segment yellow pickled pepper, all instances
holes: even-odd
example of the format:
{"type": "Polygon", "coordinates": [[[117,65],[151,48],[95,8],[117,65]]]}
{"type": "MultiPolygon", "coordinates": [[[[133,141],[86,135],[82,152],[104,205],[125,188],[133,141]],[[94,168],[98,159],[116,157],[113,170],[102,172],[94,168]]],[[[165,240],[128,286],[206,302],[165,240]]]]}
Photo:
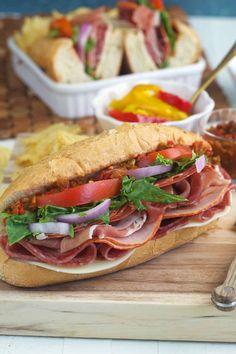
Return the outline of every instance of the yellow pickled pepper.
{"type": "Polygon", "coordinates": [[[140,84],[136,86],[125,96],[119,100],[112,100],[111,105],[112,109],[118,110],[124,112],[130,112],[135,114],[139,114],[147,116],[156,116],[165,118],[171,120],[181,120],[187,117],[186,113],[168,104],[161,100],[156,97],[160,89],[160,87],[153,85],[140,84]]]}

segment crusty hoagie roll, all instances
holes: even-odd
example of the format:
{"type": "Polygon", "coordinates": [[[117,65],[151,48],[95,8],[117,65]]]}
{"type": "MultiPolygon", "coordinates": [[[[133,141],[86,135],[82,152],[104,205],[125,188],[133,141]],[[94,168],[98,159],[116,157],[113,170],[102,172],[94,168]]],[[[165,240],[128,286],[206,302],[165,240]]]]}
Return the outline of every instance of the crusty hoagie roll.
{"type": "Polygon", "coordinates": [[[76,15],[70,19],[63,17],[52,19],[47,36],[35,40],[28,49],[28,53],[34,61],[46,71],[48,75],[58,82],[69,83],[83,82],[95,79],[103,79],[113,77],[118,75],[120,70],[123,54],[123,30],[112,24],[112,20],[108,20],[102,12],[94,11],[89,11],[82,15],[76,15]]]}
{"type": "Polygon", "coordinates": [[[70,146],[46,158],[36,165],[28,168],[11,184],[0,199],[2,224],[0,260],[0,275],[3,280],[17,286],[32,287],[89,278],[137,265],[193,239],[213,226],[215,220],[229,209],[232,183],[225,171],[210,164],[207,158],[211,151],[209,144],[197,135],[176,128],[152,124],[143,124],[131,125],[127,124],[70,146]]]}
{"type": "Polygon", "coordinates": [[[69,83],[84,82],[92,80],[90,76],[86,73],[83,64],[76,53],[74,49],[72,40],[68,38],[60,38],[56,39],[52,38],[41,38],[34,42],[28,50],[28,53],[31,57],[40,67],[44,69],[49,76],[56,81],[62,83],[69,83]]]}
{"type": "Polygon", "coordinates": [[[120,17],[130,22],[134,26],[130,30],[126,31],[124,42],[125,59],[126,65],[131,72],[142,72],[154,70],[159,68],[181,66],[191,64],[197,61],[201,54],[201,49],[200,42],[195,32],[191,27],[176,19],[172,20],[164,9],[160,10],[156,10],[146,5],[139,5],[133,2],[124,1],[120,1],[118,5],[120,13],[120,17]]]}

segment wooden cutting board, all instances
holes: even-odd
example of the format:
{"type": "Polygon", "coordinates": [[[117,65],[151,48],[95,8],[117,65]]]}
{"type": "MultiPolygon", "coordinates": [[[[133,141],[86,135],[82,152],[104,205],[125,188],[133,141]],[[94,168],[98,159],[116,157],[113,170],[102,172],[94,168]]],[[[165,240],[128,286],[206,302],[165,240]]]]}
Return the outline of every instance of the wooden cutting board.
{"type": "Polygon", "coordinates": [[[146,339],[212,341],[232,342],[236,341],[236,310],[232,312],[222,312],[216,309],[211,303],[211,292],[214,287],[222,283],[225,277],[229,266],[236,253],[236,228],[235,223],[236,193],[233,199],[233,206],[230,214],[218,222],[218,228],[213,230],[190,243],[137,267],[94,279],[31,290],[15,288],[0,281],[0,334],[79,337],[146,339]]]}

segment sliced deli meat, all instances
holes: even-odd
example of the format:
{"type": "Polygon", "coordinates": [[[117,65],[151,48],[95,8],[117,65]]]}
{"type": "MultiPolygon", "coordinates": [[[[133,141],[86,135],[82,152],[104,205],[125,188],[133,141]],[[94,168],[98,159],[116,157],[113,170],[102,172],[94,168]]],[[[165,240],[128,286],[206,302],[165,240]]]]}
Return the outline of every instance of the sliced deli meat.
{"type": "Polygon", "coordinates": [[[60,265],[76,266],[80,266],[88,264],[93,262],[96,258],[97,254],[97,250],[95,245],[90,243],[86,243],[74,249],[63,254],[56,250],[49,250],[45,248],[35,246],[26,241],[21,241],[20,243],[22,247],[32,254],[39,260],[46,263],[60,265]]]}
{"type": "Polygon", "coordinates": [[[122,250],[120,250],[116,249],[111,246],[104,244],[99,244],[97,247],[98,252],[98,256],[100,253],[101,257],[109,261],[111,261],[121,257],[125,255],[125,254],[130,251],[122,250]]]}
{"type": "Polygon", "coordinates": [[[177,208],[167,208],[164,215],[164,219],[195,215],[205,211],[220,203],[227,192],[231,188],[231,184],[229,180],[222,179],[219,173],[210,166],[206,167],[201,175],[201,181],[200,185],[194,184],[194,188],[199,188],[199,193],[195,193],[196,199],[191,202],[189,206],[187,202],[182,207],[181,203],[177,208]]]}

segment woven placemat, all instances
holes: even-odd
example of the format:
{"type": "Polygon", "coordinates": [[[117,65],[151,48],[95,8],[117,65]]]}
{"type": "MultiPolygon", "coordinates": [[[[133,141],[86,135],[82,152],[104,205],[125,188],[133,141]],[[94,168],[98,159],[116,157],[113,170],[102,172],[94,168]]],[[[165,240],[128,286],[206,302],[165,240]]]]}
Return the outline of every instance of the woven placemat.
{"type": "MultiPolygon", "coordinates": [[[[74,120],[61,118],[56,115],[19,80],[14,73],[11,65],[10,54],[6,46],[6,41],[8,37],[12,35],[15,30],[19,29],[22,22],[22,18],[5,18],[0,20],[0,139],[15,137],[18,134],[22,132],[32,132],[46,127],[57,122],[71,122],[74,120]]],[[[215,99],[217,108],[226,107],[229,105],[227,100],[220,88],[215,82],[209,88],[209,94],[215,99]]],[[[98,124],[94,116],[89,116],[78,121],[84,131],[92,134],[97,133],[100,129],[98,124]]],[[[176,11],[178,16],[186,19],[186,15],[181,10],[177,9],[176,11]]],[[[205,77],[209,71],[209,66],[204,75],[205,77]]]]}

